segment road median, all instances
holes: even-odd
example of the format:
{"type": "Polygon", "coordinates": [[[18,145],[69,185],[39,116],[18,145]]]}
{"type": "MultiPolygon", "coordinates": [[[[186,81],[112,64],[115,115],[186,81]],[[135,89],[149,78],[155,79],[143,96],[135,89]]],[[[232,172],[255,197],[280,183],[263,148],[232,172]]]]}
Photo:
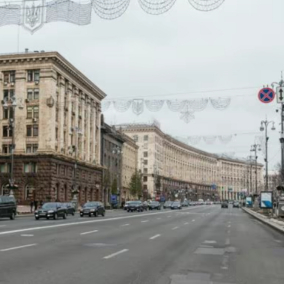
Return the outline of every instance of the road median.
{"type": "Polygon", "coordinates": [[[261,214],[253,211],[253,210],[246,208],[242,208],[243,212],[244,211],[258,220],[265,224],[266,224],[271,227],[282,233],[284,233],[284,223],[283,221],[279,221],[268,217],[261,214]]]}

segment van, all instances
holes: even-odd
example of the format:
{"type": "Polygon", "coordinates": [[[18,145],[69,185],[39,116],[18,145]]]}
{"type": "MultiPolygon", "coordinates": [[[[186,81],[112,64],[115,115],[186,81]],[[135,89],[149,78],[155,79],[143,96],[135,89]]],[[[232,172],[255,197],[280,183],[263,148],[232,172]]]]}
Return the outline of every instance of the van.
{"type": "Polygon", "coordinates": [[[16,201],[14,197],[10,196],[0,196],[0,218],[9,218],[12,220],[14,220],[16,215],[17,210],[16,201]]]}

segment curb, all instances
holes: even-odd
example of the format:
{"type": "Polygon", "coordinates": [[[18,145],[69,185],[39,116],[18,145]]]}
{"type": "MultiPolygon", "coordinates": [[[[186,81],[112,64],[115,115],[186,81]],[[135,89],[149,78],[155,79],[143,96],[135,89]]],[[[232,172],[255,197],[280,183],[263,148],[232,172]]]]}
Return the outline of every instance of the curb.
{"type": "Polygon", "coordinates": [[[269,221],[269,219],[263,219],[265,218],[258,213],[256,213],[248,209],[244,208],[242,208],[243,211],[257,219],[263,223],[284,234],[284,222],[283,224],[283,228],[282,228],[278,225],[274,224],[269,221]]]}

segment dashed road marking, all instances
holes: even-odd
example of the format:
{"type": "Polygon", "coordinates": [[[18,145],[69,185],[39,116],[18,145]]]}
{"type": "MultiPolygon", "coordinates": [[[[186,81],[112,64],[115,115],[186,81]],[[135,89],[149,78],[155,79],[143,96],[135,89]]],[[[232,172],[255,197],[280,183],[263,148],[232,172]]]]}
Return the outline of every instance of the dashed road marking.
{"type": "Polygon", "coordinates": [[[122,225],[120,226],[122,227],[129,226],[131,224],[124,224],[122,225]]]}
{"type": "Polygon", "coordinates": [[[195,222],[194,218],[192,221],[193,222],[195,222]]]}
{"type": "Polygon", "coordinates": [[[145,223],[149,221],[150,220],[145,220],[141,221],[141,223],[145,223]]]}
{"type": "Polygon", "coordinates": [[[124,249],[122,250],[117,252],[110,255],[104,257],[104,259],[109,259],[114,257],[120,254],[124,253],[128,251],[128,249],[124,249]]]}
{"type": "Polygon", "coordinates": [[[179,228],[180,227],[176,227],[172,228],[172,230],[175,230],[179,228]]]}
{"type": "Polygon", "coordinates": [[[80,233],[80,235],[85,235],[93,233],[98,232],[98,230],[95,230],[91,231],[80,233]]]}
{"type": "Polygon", "coordinates": [[[188,225],[190,223],[186,222],[185,221],[184,225],[188,225]]]}
{"type": "Polygon", "coordinates": [[[22,237],[33,237],[35,235],[31,234],[21,234],[22,237]]]}
{"type": "Polygon", "coordinates": [[[38,245],[36,244],[29,244],[27,245],[20,246],[16,247],[13,247],[5,249],[0,249],[0,252],[4,252],[18,249],[30,247],[38,245]]]}
{"type": "Polygon", "coordinates": [[[155,239],[161,236],[162,235],[158,234],[156,235],[155,235],[149,238],[151,240],[155,239]]]}
{"type": "Polygon", "coordinates": [[[204,243],[207,244],[216,244],[216,241],[212,240],[205,240],[204,243]]]}

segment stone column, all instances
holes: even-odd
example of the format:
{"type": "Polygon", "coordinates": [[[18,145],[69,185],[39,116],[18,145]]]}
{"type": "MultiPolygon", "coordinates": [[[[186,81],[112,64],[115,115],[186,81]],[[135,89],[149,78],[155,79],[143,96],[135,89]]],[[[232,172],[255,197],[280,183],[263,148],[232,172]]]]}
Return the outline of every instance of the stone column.
{"type": "Polygon", "coordinates": [[[63,150],[65,146],[64,143],[64,111],[65,113],[64,106],[65,88],[65,84],[64,79],[65,78],[61,77],[60,78],[58,89],[58,106],[57,104],[58,112],[58,149],[61,154],[62,152],[62,148],[63,150]]]}

